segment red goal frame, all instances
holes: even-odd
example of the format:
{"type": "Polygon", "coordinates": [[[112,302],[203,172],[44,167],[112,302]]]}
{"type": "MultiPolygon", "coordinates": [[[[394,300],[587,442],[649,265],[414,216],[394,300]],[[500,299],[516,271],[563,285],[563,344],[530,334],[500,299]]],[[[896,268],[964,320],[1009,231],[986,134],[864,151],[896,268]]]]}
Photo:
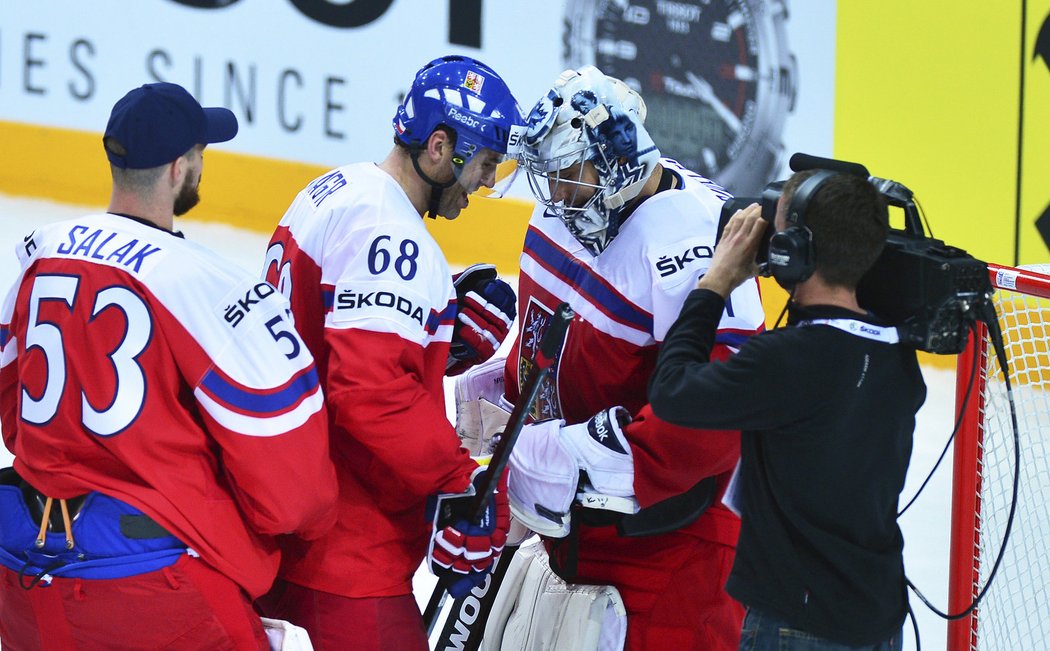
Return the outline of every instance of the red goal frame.
{"type": "MultiPolygon", "coordinates": [[[[986,325],[978,323],[978,335],[957,358],[956,413],[962,407],[976,356],[977,372],[969,402],[961,419],[954,446],[954,462],[952,500],[952,524],[949,565],[948,613],[958,613],[967,608],[983,586],[979,585],[982,562],[993,563],[995,558],[981,558],[982,490],[982,474],[984,459],[984,431],[981,420],[985,409],[984,399],[990,359],[994,365],[994,352],[989,349],[986,325]]],[[[1050,276],[1030,270],[989,264],[989,274],[995,290],[1007,290],[1022,295],[1050,299],[1050,276]]],[[[947,651],[964,651],[978,648],[981,606],[965,617],[948,623],[947,651]]]]}

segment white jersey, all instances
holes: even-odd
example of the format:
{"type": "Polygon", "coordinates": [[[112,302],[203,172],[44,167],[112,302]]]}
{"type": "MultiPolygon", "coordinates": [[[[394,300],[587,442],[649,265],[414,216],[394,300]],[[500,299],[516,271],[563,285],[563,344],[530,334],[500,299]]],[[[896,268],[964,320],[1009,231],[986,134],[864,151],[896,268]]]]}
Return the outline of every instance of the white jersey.
{"type": "Polygon", "coordinates": [[[424,556],[429,533],[423,507],[428,494],[465,491],[475,465],[445,416],[443,382],[456,311],[456,297],[446,259],[399,183],[373,163],[356,163],[335,169],[309,183],[288,209],[271,239],[264,274],[290,298],[297,326],[317,360],[329,410],[331,442],[341,487],[339,520],[331,532],[316,543],[290,554],[281,575],[302,586],[351,597],[410,595],[412,577],[424,556]]]}
{"type": "MultiPolygon", "coordinates": [[[[699,277],[708,269],[715,245],[715,235],[722,204],[729,195],[721,187],[667,159],[660,160],[665,169],[676,177],[677,187],[648,196],[628,218],[607,248],[597,257],[579,243],[558,219],[547,215],[542,205],[537,207],[530,222],[522,254],[519,305],[522,333],[511,354],[512,360],[530,359],[553,311],[561,301],[567,301],[578,316],[569,329],[565,347],[534,410],[535,418],[565,418],[571,423],[584,421],[602,408],[620,404],[635,412],[646,403],[646,384],[655,362],[656,351],[699,277]]],[[[750,280],[730,295],[718,332],[718,343],[732,350],[763,327],[765,317],[755,280],[750,280]]],[[[507,385],[519,387],[525,376],[522,364],[507,385]]]]}
{"type": "MultiPolygon", "coordinates": [[[[519,289],[520,334],[509,357],[505,385],[509,398],[516,399],[537,345],[555,308],[566,300],[578,315],[570,324],[554,370],[540,388],[534,418],[561,418],[572,424],[584,422],[602,410],[620,404],[634,416],[623,429],[634,463],[633,489],[643,517],[652,517],[658,526],[679,527],[665,533],[636,537],[619,535],[617,527],[579,525],[576,537],[547,542],[550,556],[563,567],[576,563],[576,583],[616,586],[631,617],[640,615],[644,639],[661,648],[673,648],[683,639],[674,625],[660,626],[664,622],[688,622],[721,637],[715,629],[730,621],[724,636],[733,637],[740,624],[727,618],[725,608],[735,608],[727,596],[713,596],[729,571],[740,526],[739,519],[719,503],[717,493],[723,490],[739,458],[739,431],[703,432],[673,425],[654,416],[646,395],[661,343],[699,277],[708,268],[714,251],[717,222],[727,193],[716,184],[664,158],[662,184],[671,176],[675,184],[644,199],[625,220],[618,234],[597,257],[577,241],[559,219],[546,216],[542,205],[532,216],[523,248],[519,289]],[[674,617],[649,612],[673,583],[679,596],[674,617]],[[716,491],[709,508],[691,519],[686,517],[704,493],[708,477],[715,477],[716,491]]],[[[764,317],[756,281],[751,280],[733,292],[718,327],[714,356],[727,357],[747,337],[763,329],[764,317]]]]}
{"type": "Polygon", "coordinates": [[[313,291],[313,284],[319,284],[322,310],[307,318],[303,326],[313,334],[315,325],[338,329],[352,328],[393,334],[421,346],[451,342],[455,297],[449,269],[441,251],[401,187],[390,176],[371,163],[357,163],[336,169],[317,179],[299,195],[278,226],[277,234],[290,233],[290,237],[274,237],[267,253],[265,274],[274,277],[280,290],[295,301],[313,291]],[[293,255],[303,255],[311,264],[311,269],[292,267],[293,255]],[[300,272],[317,274],[317,278],[299,277],[300,272]]]}
{"type": "Polygon", "coordinates": [[[17,249],[23,268],[0,313],[0,406],[5,444],[16,456],[15,467],[24,478],[47,495],[61,499],[96,490],[141,509],[254,596],[266,590],[276,571],[276,546],[269,536],[289,532],[314,537],[332,523],[336,481],[328,456],[322,395],[312,357],[294,330],[286,301],[274,288],[200,246],[143,221],[107,213],[51,224],[32,233],[17,249]]]}

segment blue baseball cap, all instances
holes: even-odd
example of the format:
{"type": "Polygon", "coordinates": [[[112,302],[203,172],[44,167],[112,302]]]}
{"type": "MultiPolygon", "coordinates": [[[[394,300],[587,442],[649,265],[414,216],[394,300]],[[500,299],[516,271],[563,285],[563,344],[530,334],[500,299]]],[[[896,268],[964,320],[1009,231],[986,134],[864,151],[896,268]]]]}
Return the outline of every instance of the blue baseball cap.
{"type": "Polygon", "coordinates": [[[109,160],[117,168],[146,169],[165,165],[185,154],[196,145],[223,142],[231,139],[238,133],[238,124],[235,116],[229,109],[218,107],[203,108],[191,94],[179,85],[170,83],[151,83],[132,90],[114,105],[102,140],[109,160]],[[108,141],[112,138],[119,146],[114,148],[108,141]]]}

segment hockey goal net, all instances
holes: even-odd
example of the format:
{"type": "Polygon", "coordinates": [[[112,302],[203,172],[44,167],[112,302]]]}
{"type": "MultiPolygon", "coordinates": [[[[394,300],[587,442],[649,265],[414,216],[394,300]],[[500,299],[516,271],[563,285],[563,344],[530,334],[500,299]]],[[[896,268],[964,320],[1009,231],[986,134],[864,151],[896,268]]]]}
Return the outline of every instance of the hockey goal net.
{"type": "MultiPolygon", "coordinates": [[[[1003,649],[1009,651],[1047,649],[1050,644],[1050,264],[1016,268],[988,265],[1008,363],[1018,426],[1020,458],[1016,512],[1000,566],[985,596],[970,616],[948,623],[948,651],[1003,649]]],[[[954,449],[954,474],[949,591],[949,613],[961,613],[985,586],[1002,545],[1013,493],[1015,465],[1015,444],[1006,386],[987,332],[982,324],[975,342],[958,359],[956,408],[966,403],[954,449]],[[966,396],[976,362],[976,371],[968,401],[966,396]]]]}

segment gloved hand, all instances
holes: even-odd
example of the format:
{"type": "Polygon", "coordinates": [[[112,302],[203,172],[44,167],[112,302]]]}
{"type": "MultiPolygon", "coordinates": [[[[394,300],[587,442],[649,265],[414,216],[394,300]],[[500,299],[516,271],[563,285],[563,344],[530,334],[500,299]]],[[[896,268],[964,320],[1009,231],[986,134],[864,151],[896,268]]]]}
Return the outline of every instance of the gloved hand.
{"type": "Polygon", "coordinates": [[[494,566],[506,542],[510,519],[507,497],[507,476],[505,472],[501,478],[496,492],[488,498],[486,508],[479,522],[470,522],[470,509],[476,493],[486,481],[488,467],[480,466],[473,472],[471,485],[466,492],[459,494],[439,494],[430,498],[427,505],[427,516],[433,525],[428,554],[428,560],[431,571],[445,587],[453,598],[465,596],[471,589],[481,584],[494,566]]]}
{"type": "Polygon", "coordinates": [[[499,279],[494,265],[478,263],[453,276],[453,282],[457,295],[457,313],[446,371],[446,375],[453,376],[492,357],[505,339],[516,316],[516,297],[512,288],[505,282],[499,279]]]}
{"type": "Polygon", "coordinates": [[[630,414],[623,407],[613,407],[599,412],[586,422],[568,426],[563,421],[553,420],[524,426],[509,458],[510,507],[514,517],[536,532],[549,537],[565,537],[570,531],[570,507],[574,501],[580,501],[584,506],[628,513],[638,512],[638,505],[634,495],[634,470],[631,449],[623,433],[623,427],[630,422],[630,414]],[[586,481],[581,481],[581,471],[586,471],[586,481]]]}
{"type": "Polygon", "coordinates": [[[504,430],[513,406],[503,398],[505,357],[494,357],[489,360],[470,368],[455,378],[455,388],[454,392],[456,411],[455,427],[463,446],[475,457],[491,453],[494,446],[491,442],[494,435],[504,430]]]}

